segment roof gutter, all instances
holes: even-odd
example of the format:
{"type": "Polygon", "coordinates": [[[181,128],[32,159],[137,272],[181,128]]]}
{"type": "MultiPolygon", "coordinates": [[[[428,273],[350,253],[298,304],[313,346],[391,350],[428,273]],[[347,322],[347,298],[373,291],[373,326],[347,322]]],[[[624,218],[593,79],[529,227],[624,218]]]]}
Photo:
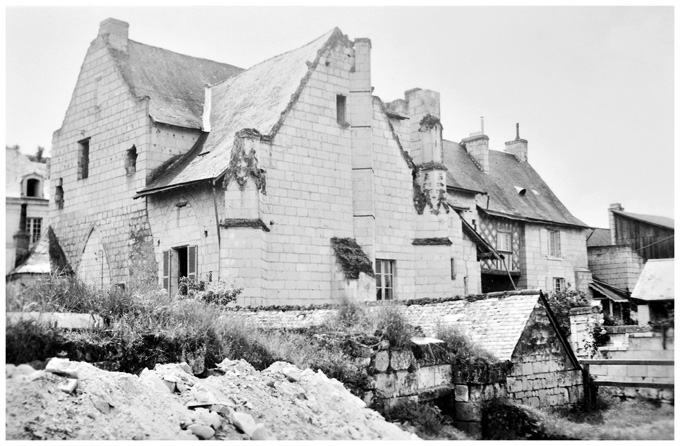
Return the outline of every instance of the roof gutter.
{"type": "Polygon", "coordinates": [[[562,226],[572,227],[584,229],[593,229],[586,225],[579,225],[571,223],[558,222],[527,217],[518,216],[513,214],[509,214],[497,211],[494,211],[477,206],[477,209],[489,215],[495,216],[502,217],[515,220],[528,222],[533,223],[537,223],[552,224],[562,226]]]}
{"type": "Polygon", "coordinates": [[[207,178],[184,183],[156,188],[147,190],[143,190],[137,193],[132,199],[135,199],[174,189],[185,187],[205,182],[211,182],[215,180],[215,178],[207,178]]]}

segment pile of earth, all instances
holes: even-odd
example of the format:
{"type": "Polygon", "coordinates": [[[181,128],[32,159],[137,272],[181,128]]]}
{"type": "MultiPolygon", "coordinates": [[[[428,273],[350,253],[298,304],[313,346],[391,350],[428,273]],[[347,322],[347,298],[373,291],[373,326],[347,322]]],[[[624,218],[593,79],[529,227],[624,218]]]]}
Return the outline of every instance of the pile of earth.
{"type": "Polygon", "coordinates": [[[291,364],[279,362],[260,372],[244,361],[225,360],[204,379],[195,377],[186,363],[157,365],[153,370],[146,369],[138,375],[105,371],[86,363],[54,358],[41,370],[34,370],[30,365],[6,365],[6,438],[14,440],[42,439],[47,440],[134,440],[190,439],[237,440],[255,439],[270,440],[367,440],[384,439],[405,440],[418,438],[383,419],[380,414],[366,407],[363,401],[350,393],[340,382],[308,369],[301,371],[291,364]]]}

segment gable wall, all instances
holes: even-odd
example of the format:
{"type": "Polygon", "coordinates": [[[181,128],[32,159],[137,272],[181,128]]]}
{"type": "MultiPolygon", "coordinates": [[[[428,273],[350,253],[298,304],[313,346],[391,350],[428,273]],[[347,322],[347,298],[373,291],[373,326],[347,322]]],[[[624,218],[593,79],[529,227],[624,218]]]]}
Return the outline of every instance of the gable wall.
{"type": "Polygon", "coordinates": [[[587,248],[588,260],[588,266],[594,276],[603,281],[613,286],[624,289],[628,288],[632,292],[642,272],[644,265],[644,259],[637,254],[630,246],[604,246],[600,247],[591,247],[587,248]]]}
{"type": "Polygon", "coordinates": [[[148,150],[148,136],[149,122],[146,101],[134,99],[118,73],[116,66],[102,40],[98,37],[89,48],[61,128],[53,136],[51,171],[51,183],[54,188],[59,178],[63,180],[64,200],[63,209],[58,209],[54,201],[50,202],[50,219],[66,255],[73,268],[77,270],[85,247],[86,239],[92,227],[97,227],[102,245],[108,254],[111,283],[128,281],[130,267],[128,248],[131,232],[141,236],[145,243],[150,243],[151,239],[143,200],[132,201],[133,194],[144,186],[144,177],[140,172],[127,176],[125,169],[126,152],[134,144],[140,154],[148,150]],[[85,179],[77,180],[78,162],[78,141],[90,137],[89,176],[85,179]]]}

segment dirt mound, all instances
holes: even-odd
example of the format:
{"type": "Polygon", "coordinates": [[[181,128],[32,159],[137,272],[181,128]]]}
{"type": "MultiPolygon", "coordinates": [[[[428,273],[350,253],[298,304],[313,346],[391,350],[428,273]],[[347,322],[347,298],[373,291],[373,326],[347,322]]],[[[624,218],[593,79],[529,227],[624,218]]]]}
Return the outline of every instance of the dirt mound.
{"type": "Polygon", "coordinates": [[[350,393],[338,380],[328,378],[321,372],[301,371],[291,364],[278,362],[259,373],[246,361],[223,361],[207,379],[196,378],[186,364],[164,364],[136,375],[101,370],[87,363],[53,359],[44,370],[35,371],[27,365],[6,367],[6,439],[151,440],[197,438],[223,440],[252,439],[277,440],[363,440],[386,439],[404,440],[418,438],[387,422],[376,412],[366,408],[364,402],[350,393]]]}

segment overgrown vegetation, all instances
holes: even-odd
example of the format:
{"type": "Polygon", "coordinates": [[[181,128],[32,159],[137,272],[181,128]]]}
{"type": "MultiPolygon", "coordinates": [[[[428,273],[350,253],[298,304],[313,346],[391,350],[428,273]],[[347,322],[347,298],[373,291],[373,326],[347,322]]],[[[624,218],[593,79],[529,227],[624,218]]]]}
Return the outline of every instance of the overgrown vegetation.
{"type": "Polygon", "coordinates": [[[421,435],[432,436],[438,435],[442,430],[444,419],[439,408],[437,406],[429,404],[421,404],[411,400],[406,399],[404,400],[399,400],[391,406],[388,401],[383,401],[377,404],[375,408],[387,421],[411,424],[415,428],[417,433],[421,435]]]}
{"type": "Polygon", "coordinates": [[[489,365],[499,361],[490,353],[474,344],[465,334],[456,327],[446,326],[439,324],[437,327],[436,338],[445,342],[448,348],[452,353],[456,360],[465,362],[489,365]]]}
{"type": "Polygon", "coordinates": [[[570,289],[566,289],[565,291],[559,292],[552,292],[546,296],[547,301],[557,320],[557,324],[564,336],[568,337],[571,332],[569,313],[572,308],[579,307],[590,307],[586,296],[581,292],[570,289]]]}

